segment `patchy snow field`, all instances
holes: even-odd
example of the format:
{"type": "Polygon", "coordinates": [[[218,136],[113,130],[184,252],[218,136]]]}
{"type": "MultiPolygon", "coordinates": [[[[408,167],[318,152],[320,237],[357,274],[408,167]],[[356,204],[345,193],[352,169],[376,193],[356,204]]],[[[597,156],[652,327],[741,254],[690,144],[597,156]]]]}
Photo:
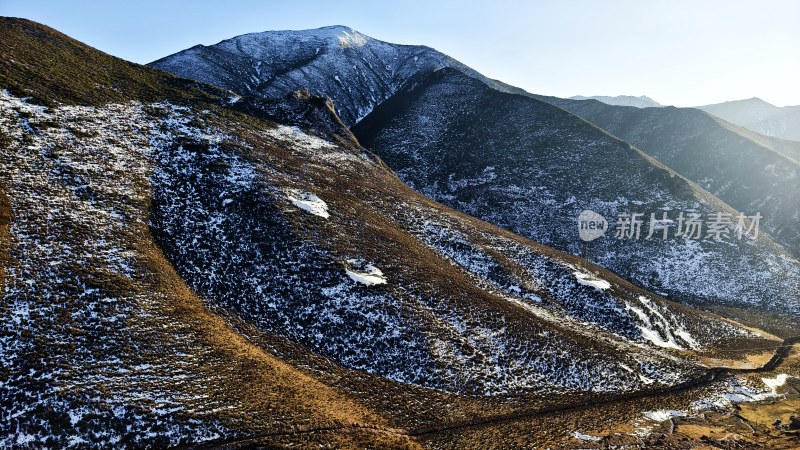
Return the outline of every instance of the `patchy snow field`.
{"type": "Polygon", "coordinates": [[[664,341],[689,349],[710,346],[731,336],[747,336],[747,332],[725,322],[675,310],[659,300],[638,296],[625,285],[591,276],[584,269],[521,240],[479,227],[479,222],[456,216],[401,189],[387,190],[396,178],[358,151],[337,147],[292,128],[248,129],[248,140],[234,134],[205,113],[170,104],[111,104],[100,107],[35,108],[5,92],[0,93],[0,131],[12,141],[2,154],[0,178],[12,201],[11,263],[7,268],[2,303],[9,314],[0,317],[0,356],[8,365],[9,378],[0,385],[1,419],[19,431],[14,438],[35,443],[57,434],[60,446],[81,446],[77,437],[91,433],[98,448],[126,440],[163,446],[211,439],[231,433],[217,413],[246,414],[245,405],[207,395],[226,383],[224,363],[186,327],[165,317],[165,293],[152,289],[146,267],[152,252],[163,253],[186,284],[214,310],[221,309],[262,330],[300,345],[345,368],[365,371],[402,383],[458,394],[497,395],[623,392],[681,383],[702,370],[657,344],[664,341]],[[335,175],[348,177],[354,183],[343,195],[335,175]],[[66,422],[73,435],[55,429],[66,422]]]}
{"type": "Polygon", "coordinates": [[[157,330],[159,292],[148,291],[138,280],[143,273],[135,244],[147,230],[148,177],[154,166],[147,156],[151,150],[149,139],[159,124],[137,103],[91,107],[64,107],[46,110],[0,91],[0,130],[13,141],[0,152],[0,178],[11,199],[10,259],[0,304],[7,313],[0,316],[0,356],[4,369],[0,385],[0,430],[0,447],[38,446],[50,436],[55,447],[114,447],[125,441],[130,445],[175,445],[187,438],[197,441],[218,438],[226,430],[219,422],[203,417],[220,406],[197,395],[197,389],[215,382],[196,365],[205,355],[186,338],[188,330],[157,330]]]}

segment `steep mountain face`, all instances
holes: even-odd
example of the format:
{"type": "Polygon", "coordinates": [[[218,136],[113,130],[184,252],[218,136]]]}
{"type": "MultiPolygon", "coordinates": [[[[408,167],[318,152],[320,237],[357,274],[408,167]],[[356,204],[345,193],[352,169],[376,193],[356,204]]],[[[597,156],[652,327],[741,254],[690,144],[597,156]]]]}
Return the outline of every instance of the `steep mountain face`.
{"type": "Polygon", "coordinates": [[[0,445],[24,448],[192,445],[207,440],[270,434],[272,446],[295,435],[280,431],[318,423],[341,425],[300,438],[306,446],[415,448],[410,434],[368,432],[396,420],[392,408],[377,410],[364,405],[388,392],[400,392],[397,404],[421,393],[449,407],[462,399],[599,395],[647,391],[675,385],[705,374],[694,357],[721,349],[774,345],[740,325],[667,301],[595,265],[446,208],[411,190],[348,133],[325,100],[300,91],[281,104],[254,98],[228,104],[229,93],[116,60],[42,26],[25,21],[2,18],[0,36],[5,44],[0,94],[0,350],[0,445]],[[127,67],[110,85],[104,83],[113,64],[127,67]],[[342,432],[341,423],[363,423],[362,432],[342,432]],[[45,64],[47,77],[32,68],[45,64]],[[60,55],[43,63],[39,55],[60,55]]]}
{"type": "Polygon", "coordinates": [[[433,199],[543,243],[576,254],[586,251],[592,260],[649,289],[693,304],[755,308],[796,319],[800,317],[799,286],[800,264],[762,235],[758,240],[733,238],[719,241],[705,238],[689,239],[674,236],[676,223],[670,224],[669,239],[664,239],[660,230],[647,240],[649,213],[677,220],[678,212],[697,213],[707,217],[715,213],[735,214],[727,206],[629,145],[563,110],[525,96],[501,93],[457,71],[445,69],[413,81],[352,129],[361,143],[381,156],[408,184],[433,199]],[[643,213],[640,239],[615,239],[613,231],[582,249],[577,227],[578,214],[587,209],[603,214],[612,225],[620,213],[643,213]]]}
{"type": "Polygon", "coordinates": [[[732,101],[698,107],[698,108],[727,121],[761,134],[794,141],[800,141],[800,106],[794,106],[778,107],[758,98],[732,101]]]}
{"type": "Polygon", "coordinates": [[[211,46],[199,45],[155,61],[149,65],[177,75],[224,87],[238,93],[251,95],[267,99],[281,99],[286,95],[299,89],[310,89],[312,93],[331,97],[337,113],[346,125],[352,126],[393,93],[412,75],[444,67],[455,67],[489,83],[493,82],[444,54],[424,46],[398,45],[380,41],[343,26],[332,26],[314,30],[292,31],[272,31],[242,35],[211,46]]]}
{"type": "Polygon", "coordinates": [[[761,223],[764,229],[774,240],[796,256],[800,255],[800,160],[797,146],[790,142],[764,137],[727,123],[697,109],[681,108],[642,109],[611,106],[595,101],[574,101],[547,97],[543,99],[583,118],[636,146],[677,172],[693,181],[737,210],[751,214],[758,212],[763,216],[761,223]]]}
{"type": "Polygon", "coordinates": [[[628,106],[640,108],[655,107],[661,107],[662,105],[654,100],[646,96],[635,96],[622,95],[618,96],[574,96],[569,98],[573,100],[588,100],[593,99],[610,105],[623,106],[628,106]]]}

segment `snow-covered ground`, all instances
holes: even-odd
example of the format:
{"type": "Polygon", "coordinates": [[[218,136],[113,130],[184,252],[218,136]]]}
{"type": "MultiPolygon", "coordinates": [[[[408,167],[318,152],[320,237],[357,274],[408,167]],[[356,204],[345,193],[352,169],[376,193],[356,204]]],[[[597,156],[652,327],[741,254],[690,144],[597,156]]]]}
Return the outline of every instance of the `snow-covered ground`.
{"type": "Polygon", "coordinates": [[[45,109],[0,91],[0,132],[12,139],[0,150],[0,180],[10,198],[13,217],[10,233],[10,258],[0,303],[7,314],[0,315],[0,357],[4,368],[0,386],[0,447],[41,446],[49,437],[56,448],[107,448],[121,445],[175,445],[187,437],[195,442],[220,437],[226,427],[204,416],[221,405],[197,396],[197,390],[215,381],[197,367],[204,350],[181,338],[185,331],[156,328],[161,293],[146,289],[139,279],[143,273],[141,256],[134,245],[147,230],[148,178],[153,166],[147,156],[150,147],[148,137],[158,124],[139,103],[86,107],[64,107],[45,109]]]}
{"type": "MultiPolygon", "coordinates": [[[[639,154],[626,143],[617,140],[556,107],[522,96],[512,96],[491,90],[486,84],[454,71],[441,70],[398,93],[409,100],[400,107],[393,106],[353,127],[362,144],[376,152],[406,183],[427,196],[460,211],[571,254],[581,255],[653,292],[692,305],[732,305],[800,316],[800,262],[766,241],[734,238],[724,242],[676,237],[674,222],[666,240],[657,232],[648,239],[649,212],[660,218],[665,211],[673,221],[679,212],[711,214],[722,206],[639,154]],[[608,221],[611,229],[605,236],[585,245],[578,237],[577,218],[585,208],[598,212],[608,221]],[[615,222],[620,213],[641,213],[643,221],[639,238],[617,239],[615,222]],[[498,105],[489,110],[480,105],[498,105]]],[[[690,347],[688,342],[677,346],[690,347]]]]}
{"type": "Polygon", "coordinates": [[[662,339],[690,346],[686,335],[705,345],[744,332],[727,323],[680,313],[654,299],[639,298],[623,286],[592,276],[573,262],[564,261],[518,239],[484,229],[437,206],[405,203],[397,191],[380,191],[395,179],[362,153],[338,147],[296,129],[269,127],[250,129],[247,140],[202,113],[168,103],[39,108],[1,92],[0,129],[13,143],[3,152],[1,179],[12,200],[11,256],[2,301],[9,314],[0,318],[3,361],[9,361],[10,378],[0,386],[3,419],[13,421],[19,439],[41,440],[55,431],[44,411],[51,411],[77,429],[120,424],[97,433],[96,443],[111,446],[123,439],[174,444],[185,438],[198,441],[228,434],[226,427],[212,418],[219,411],[241,411],[241,405],[203,396],[225,380],[197,366],[215,360],[192,337],[192,332],[163,318],[164,293],[147,284],[146,266],[151,236],[189,287],[212,307],[224,309],[260,329],[302,345],[344,367],[427,388],[474,395],[622,392],[685,381],[700,369],[648,342],[639,328],[645,326],[662,339]],[[369,186],[375,176],[387,177],[368,193],[357,185],[347,195],[337,191],[333,172],[369,186]],[[697,336],[684,325],[691,320],[712,334],[697,336]],[[365,212],[386,220],[380,228],[361,219],[365,212]],[[272,144],[282,149],[274,160],[260,152],[272,144]],[[434,274],[442,264],[458,272],[442,276],[434,274]],[[404,251],[387,254],[391,240],[404,251]],[[587,338],[593,342],[591,349],[580,342],[587,338]]]}
{"type": "Polygon", "coordinates": [[[688,410],[656,410],[643,412],[643,416],[652,421],[659,422],[673,418],[691,416],[709,409],[716,410],[728,410],[738,403],[757,402],[783,396],[776,391],[779,387],[784,385],[789,377],[787,374],[780,374],[773,378],[761,378],[761,386],[737,376],[731,376],[722,384],[715,386],[714,390],[704,398],[694,401],[688,410]]]}

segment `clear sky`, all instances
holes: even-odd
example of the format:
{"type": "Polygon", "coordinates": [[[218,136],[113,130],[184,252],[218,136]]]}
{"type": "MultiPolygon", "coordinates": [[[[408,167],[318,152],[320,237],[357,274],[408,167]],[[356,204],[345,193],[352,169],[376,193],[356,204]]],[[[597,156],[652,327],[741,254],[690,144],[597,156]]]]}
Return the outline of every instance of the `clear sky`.
{"type": "Polygon", "coordinates": [[[292,0],[270,1],[75,1],[0,0],[0,15],[22,17],[41,22],[108,53],[143,64],[199,43],[208,45],[243,33],[279,29],[304,29],[336,24],[349,26],[372,37],[395,43],[430,45],[489,76],[537,93],[565,97],[575,95],[647,95],[664,104],[692,106],[757,96],[779,106],[800,104],[800,0],[771,1],[653,0],[452,1],[418,0],[361,2],[345,0],[312,1],[292,0]]]}

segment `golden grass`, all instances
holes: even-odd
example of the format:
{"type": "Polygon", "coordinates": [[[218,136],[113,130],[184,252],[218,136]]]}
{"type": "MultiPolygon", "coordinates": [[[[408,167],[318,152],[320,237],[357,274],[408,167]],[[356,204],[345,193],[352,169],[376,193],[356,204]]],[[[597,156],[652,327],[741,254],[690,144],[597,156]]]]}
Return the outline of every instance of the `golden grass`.
{"type": "Polygon", "coordinates": [[[698,358],[699,362],[707,367],[738,369],[751,369],[760,367],[767,363],[771,359],[774,354],[774,350],[766,350],[766,351],[750,354],[746,354],[736,359],[732,358],[719,358],[708,356],[702,356],[698,358]]]}
{"type": "Polygon", "coordinates": [[[178,78],[162,71],[153,69],[110,56],[71,38],[49,27],[24,19],[0,17],[0,41],[3,45],[0,49],[0,85],[19,97],[31,97],[33,103],[52,106],[56,103],[97,105],[110,102],[122,102],[134,99],[141,101],[170,99],[180,103],[188,101],[214,104],[222,89],[178,78]]]}
{"type": "Polygon", "coordinates": [[[705,305],[708,309],[721,316],[729,318],[735,318],[736,322],[747,325],[770,335],[779,337],[780,339],[796,336],[800,327],[800,320],[794,318],[788,317],[784,314],[770,313],[762,309],[756,310],[741,307],[727,306],[712,304],[705,305]]]}
{"type": "Polygon", "coordinates": [[[741,416],[751,423],[770,426],[777,420],[781,420],[783,424],[788,424],[790,416],[800,416],[800,399],[796,398],[786,399],[756,403],[749,403],[741,404],[739,414],[741,416]]]}
{"type": "Polygon", "coordinates": [[[704,436],[725,436],[728,430],[724,427],[715,425],[695,424],[688,423],[686,424],[681,424],[676,427],[676,431],[685,435],[693,440],[699,440],[704,436]]]}
{"type": "MultiPolygon", "coordinates": [[[[240,422],[252,431],[267,432],[274,430],[269,421],[275,416],[290,417],[294,420],[282,425],[289,426],[304,423],[331,422],[351,423],[387,426],[387,421],[380,415],[372,412],[346,395],[270,354],[247,340],[220,317],[206,308],[203,303],[185,284],[152,240],[141,240],[136,244],[139,255],[143,255],[151,287],[165,293],[167,301],[163,306],[164,320],[189,324],[199,345],[211,348],[221,363],[206,368],[215,375],[221,375],[222,382],[205,395],[217,397],[230,404],[240,404],[247,412],[249,422],[240,422]]],[[[408,438],[382,436],[381,440],[398,448],[416,448],[416,444],[408,438]]],[[[340,448],[360,448],[359,439],[353,440],[346,436],[334,438],[340,448]]],[[[331,433],[318,433],[321,440],[331,439],[331,433]]],[[[366,430],[360,433],[374,434],[366,430]]]]}

